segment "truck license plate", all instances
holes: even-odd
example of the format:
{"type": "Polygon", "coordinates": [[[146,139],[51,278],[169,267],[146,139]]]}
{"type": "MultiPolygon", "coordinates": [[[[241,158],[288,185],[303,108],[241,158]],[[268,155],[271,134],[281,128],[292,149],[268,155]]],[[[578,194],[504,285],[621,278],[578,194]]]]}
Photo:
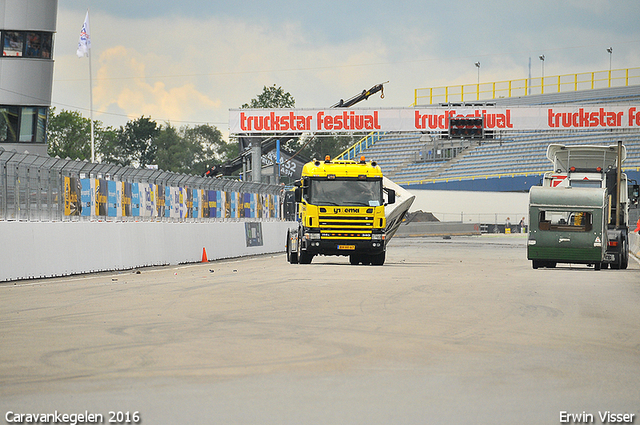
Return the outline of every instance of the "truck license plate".
{"type": "Polygon", "coordinates": [[[355,245],[338,245],[337,249],[338,248],[340,250],[355,250],[355,245]]]}

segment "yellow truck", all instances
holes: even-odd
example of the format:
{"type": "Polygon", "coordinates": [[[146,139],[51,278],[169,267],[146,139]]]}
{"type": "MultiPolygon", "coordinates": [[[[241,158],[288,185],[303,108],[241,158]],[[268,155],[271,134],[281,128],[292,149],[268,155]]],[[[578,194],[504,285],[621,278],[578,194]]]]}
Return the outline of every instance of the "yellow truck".
{"type": "Polygon", "coordinates": [[[406,196],[400,210],[396,210],[389,220],[389,210],[385,215],[385,206],[396,203],[396,190],[383,183],[384,179],[381,169],[374,161],[366,162],[363,156],[360,161],[346,160],[332,160],[327,156],[324,160],[314,160],[304,165],[301,179],[296,182],[291,202],[295,202],[295,206],[285,204],[285,209],[293,210],[297,226],[290,228],[287,233],[286,251],[288,261],[293,264],[309,264],[315,255],[329,255],[348,256],[351,265],[364,264],[383,265],[385,260],[387,237],[393,234],[413,200],[413,196],[406,196]]]}

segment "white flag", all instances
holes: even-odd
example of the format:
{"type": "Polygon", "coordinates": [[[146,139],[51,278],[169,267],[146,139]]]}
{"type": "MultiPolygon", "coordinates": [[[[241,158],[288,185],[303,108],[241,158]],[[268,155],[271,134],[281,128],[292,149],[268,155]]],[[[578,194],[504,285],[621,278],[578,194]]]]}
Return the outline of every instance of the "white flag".
{"type": "Polygon", "coordinates": [[[81,58],[89,55],[89,50],[91,47],[91,43],[89,25],[89,10],[87,12],[82,29],[80,35],[77,52],[78,57],[81,58]]]}

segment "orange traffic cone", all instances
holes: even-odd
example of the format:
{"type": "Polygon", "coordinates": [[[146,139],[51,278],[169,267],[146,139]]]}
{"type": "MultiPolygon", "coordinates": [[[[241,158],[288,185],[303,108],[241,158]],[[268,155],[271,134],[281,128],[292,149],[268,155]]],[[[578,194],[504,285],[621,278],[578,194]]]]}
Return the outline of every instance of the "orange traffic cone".
{"type": "Polygon", "coordinates": [[[200,262],[204,263],[208,262],[207,253],[206,255],[206,250],[203,246],[202,261],[200,262]]]}

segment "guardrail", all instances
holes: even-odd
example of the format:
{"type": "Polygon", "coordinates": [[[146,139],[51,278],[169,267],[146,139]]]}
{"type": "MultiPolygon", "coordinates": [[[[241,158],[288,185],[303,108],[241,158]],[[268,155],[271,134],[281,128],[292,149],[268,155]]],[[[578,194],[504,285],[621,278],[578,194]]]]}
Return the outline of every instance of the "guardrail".
{"type": "Polygon", "coordinates": [[[193,222],[217,220],[265,219],[280,219],[279,208],[282,186],[226,179],[217,179],[155,170],[94,163],[19,153],[0,148],[0,221],[73,221],[77,220],[114,221],[150,221],[193,222]]]}
{"type": "Polygon", "coordinates": [[[541,94],[568,92],[600,88],[621,87],[640,83],[640,68],[624,68],[611,70],[531,78],[472,84],[444,86],[429,88],[418,88],[414,90],[414,102],[412,106],[454,102],[476,101],[541,94]]]}

